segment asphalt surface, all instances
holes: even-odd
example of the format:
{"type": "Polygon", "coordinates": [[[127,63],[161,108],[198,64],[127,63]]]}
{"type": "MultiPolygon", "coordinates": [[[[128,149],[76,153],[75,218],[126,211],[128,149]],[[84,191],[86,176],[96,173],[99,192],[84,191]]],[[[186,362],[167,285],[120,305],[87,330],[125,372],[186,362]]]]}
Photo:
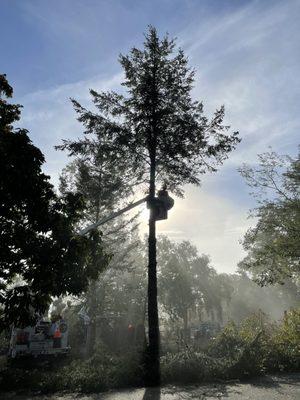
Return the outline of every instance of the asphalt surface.
{"type": "Polygon", "coordinates": [[[273,376],[268,376],[242,383],[238,381],[197,386],[169,386],[161,388],[136,389],[113,392],[102,394],[89,394],[91,395],[73,394],[39,395],[38,394],[28,395],[17,395],[14,393],[0,393],[1,400],[103,400],[203,400],[218,399],[235,400],[239,399],[246,400],[300,400],[300,373],[296,374],[289,374],[273,376]]]}

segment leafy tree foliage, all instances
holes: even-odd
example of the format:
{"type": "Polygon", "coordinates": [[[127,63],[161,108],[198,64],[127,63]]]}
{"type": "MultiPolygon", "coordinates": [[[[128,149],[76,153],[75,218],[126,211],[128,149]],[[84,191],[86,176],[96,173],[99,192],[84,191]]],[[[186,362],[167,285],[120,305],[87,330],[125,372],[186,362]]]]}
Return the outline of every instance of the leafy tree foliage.
{"type": "MultiPolygon", "coordinates": [[[[119,164],[115,165],[115,160],[110,160],[110,153],[104,154],[99,151],[99,144],[97,141],[89,142],[89,146],[56,146],[60,150],[68,149],[70,155],[77,157],[64,168],[60,180],[60,190],[62,193],[69,192],[81,193],[85,201],[86,207],[82,215],[81,224],[89,224],[97,222],[99,219],[110,214],[123,204],[125,198],[131,195],[131,189],[128,183],[128,177],[118,169],[119,164]]],[[[104,234],[100,237],[99,243],[94,245],[100,247],[104,246],[106,250],[111,256],[108,264],[105,259],[101,269],[103,271],[107,267],[119,269],[121,268],[126,269],[129,265],[128,254],[135,246],[135,240],[128,240],[131,236],[133,230],[137,228],[136,215],[126,221],[122,216],[113,220],[101,227],[104,234]]],[[[96,323],[97,315],[103,307],[103,301],[100,300],[106,292],[101,290],[107,286],[101,283],[103,276],[101,276],[99,281],[91,280],[88,289],[84,295],[84,302],[91,320],[88,331],[87,353],[92,354],[96,339],[96,323]]],[[[99,260],[95,258],[94,263],[99,263],[99,260]]]]}
{"type": "Polygon", "coordinates": [[[244,238],[243,246],[248,253],[246,258],[239,264],[241,268],[250,272],[255,280],[261,285],[273,284],[277,282],[282,283],[288,278],[295,280],[299,280],[300,262],[299,238],[300,234],[300,154],[296,159],[286,156],[280,156],[274,152],[267,152],[259,156],[259,166],[255,168],[244,165],[240,170],[248,185],[254,189],[254,195],[259,205],[252,214],[258,219],[255,227],[249,229],[244,238]]]}
{"type": "Polygon", "coordinates": [[[210,264],[209,256],[203,255],[199,255],[197,249],[189,241],[184,241],[180,243],[172,242],[166,236],[159,237],[158,255],[159,265],[159,299],[167,313],[175,320],[179,318],[183,321],[183,326],[186,330],[190,324],[189,313],[200,322],[202,320],[204,311],[211,318],[222,322],[223,316],[223,308],[224,304],[229,303],[233,289],[225,274],[218,274],[210,264]]]}
{"type": "MultiPolygon", "coordinates": [[[[135,243],[135,251],[127,254],[128,259],[126,266],[122,261],[121,265],[115,265],[108,269],[97,282],[96,286],[97,290],[97,315],[109,319],[110,317],[123,319],[127,324],[131,323],[135,326],[142,322],[144,325],[145,315],[146,287],[146,282],[144,270],[144,261],[142,255],[142,247],[140,242],[137,246],[135,243]]],[[[125,250],[128,245],[124,243],[125,250]]]]}
{"type": "MultiPolygon", "coordinates": [[[[98,276],[98,265],[92,265],[90,261],[93,247],[93,240],[74,236],[76,225],[81,217],[84,206],[81,197],[76,194],[66,193],[64,197],[59,198],[55,193],[48,177],[43,173],[41,168],[44,161],[44,157],[40,150],[32,144],[25,129],[15,129],[12,124],[19,119],[21,106],[8,103],[6,99],[12,96],[13,91],[6,79],[6,75],[0,75],[0,220],[1,224],[0,239],[0,302],[3,307],[1,317],[3,322],[7,324],[26,325],[36,318],[36,313],[44,313],[51,300],[51,296],[58,296],[69,293],[76,295],[80,294],[87,286],[89,278],[98,276]]],[[[102,262],[106,257],[101,248],[97,248],[97,259],[102,262]]]]}
{"type": "Polygon", "coordinates": [[[273,356],[273,362],[279,370],[287,369],[294,370],[299,370],[300,364],[299,353],[300,355],[300,333],[299,329],[300,323],[300,309],[299,307],[284,313],[284,317],[281,324],[278,329],[274,338],[274,345],[276,353],[273,356]]]}
{"type": "Polygon", "coordinates": [[[116,207],[121,205],[125,198],[129,197],[132,191],[128,181],[128,177],[124,171],[121,174],[122,167],[120,167],[121,161],[111,157],[111,153],[104,153],[100,148],[101,143],[100,139],[92,140],[85,138],[83,146],[76,143],[64,144],[55,148],[68,151],[69,156],[75,156],[74,160],[66,166],[62,172],[60,179],[60,191],[63,193],[68,191],[81,193],[85,199],[87,206],[83,216],[88,223],[96,222],[102,216],[115,210],[116,207]]]}
{"type": "MultiPolygon", "coordinates": [[[[120,172],[117,168],[113,169],[111,163],[114,161],[108,159],[108,154],[103,156],[97,153],[97,141],[91,147],[81,148],[77,151],[69,149],[71,155],[77,157],[63,169],[60,179],[60,189],[61,193],[71,192],[81,194],[85,202],[86,206],[82,215],[81,224],[91,224],[99,221],[99,219],[109,215],[127,202],[132,192],[132,190],[127,179],[126,174],[120,172]]],[[[104,234],[102,238],[104,244],[111,254],[116,255],[110,261],[110,265],[117,260],[118,265],[122,260],[126,261],[125,246],[120,247],[138,226],[137,219],[137,214],[128,219],[120,217],[110,221],[100,228],[104,234]]],[[[65,149],[64,145],[56,147],[62,150],[65,149]]]]}

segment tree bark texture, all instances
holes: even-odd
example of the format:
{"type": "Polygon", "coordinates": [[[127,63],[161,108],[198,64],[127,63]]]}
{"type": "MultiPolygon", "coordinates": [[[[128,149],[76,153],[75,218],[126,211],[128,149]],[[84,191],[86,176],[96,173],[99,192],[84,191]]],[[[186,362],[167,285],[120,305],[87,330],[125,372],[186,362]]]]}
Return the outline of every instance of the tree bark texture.
{"type": "Polygon", "coordinates": [[[153,207],[153,201],[155,197],[155,161],[151,163],[150,180],[149,202],[150,206],[149,230],[148,249],[148,258],[149,262],[148,267],[148,322],[149,336],[148,358],[146,376],[146,381],[147,385],[155,386],[160,384],[160,371],[159,358],[160,348],[159,325],[158,311],[157,294],[157,272],[156,249],[156,228],[155,211],[153,207]]]}
{"type": "Polygon", "coordinates": [[[88,326],[88,330],[86,348],[86,354],[89,358],[93,353],[94,349],[96,340],[96,300],[97,302],[96,295],[96,281],[92,280],[90,284],[89,297],[90,295],[89,302],[89,309],[90,323],[88,326]]]}

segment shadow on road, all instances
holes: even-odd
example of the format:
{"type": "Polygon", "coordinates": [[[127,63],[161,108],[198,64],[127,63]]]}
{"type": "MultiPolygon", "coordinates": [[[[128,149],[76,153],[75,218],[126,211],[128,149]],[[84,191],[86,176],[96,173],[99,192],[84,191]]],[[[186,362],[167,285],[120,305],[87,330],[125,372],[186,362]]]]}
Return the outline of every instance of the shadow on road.
{"type": "Polygon", "coordinates": [[[269,376],[243,381],[228,381],[201,385],[169,386],[164,387],[140,388],[85,395],[80,393],[72,394],[65,394],[45,396],[41,394],[27,395],[29,394],[19,395],[15,393],[0,393],[1,400],[32,400],[33,398],[37,400],[57,400],[58,398],[62,400],[204,400],[239,399],[292,400],[299,400],[300,378],[300,373],[291,374],[269,376]]]}
{"type": "Polygon", "coordinates": [[[228,385],[224,383],[224,384],[220,383],[216,384],[196,386],[188,386],[177,388],[179,387],[166,387],[162,389],[162,394],[165,395],[174,396],[174,400],[180,399],[185,400],[195,399],[199,400],[214,399],[226,398],[230,395],[234,393],[236,394],[240,394],[240,391],[236,390],[234,382],[230,382],[230,389],[228,392],[228,385]]]}
{"type": "Polygon", "coordinates": [[[160,400],[161,398],[161,388],[159,387],[155,387],[151,388],[146,388],[144,395],[142,400],[160,400]]]}
{"type": "Polygon", "coordinates": [[[169,400],[191,400],[224,399],[239,396],[243,396],[245,392],[249,391],[249,395],[253,394],[249,386],[254,388],[261,389],[263,393],[270,393],[268,392],[263,392],[264,389],[274,389],[274,398],[278,395],[285,396],[287,384],[293,391],[300,387],[299,377],[298,373],[292,374],[293,373],[274,376],[268,376],[242,381],[229,381],[212,384],[185,386],[169,386],[161,388],[148,388],[144,393],[142,400],[162,400],[166,398],[169,400]]]}
{"type": "Polygon", "coordinates": [[[255,387],[268,388],[272,388],[276,389],[280,388],[282,384],[288,384],[292,386],[298,386],[300,385],[299,378],[299,374],[297,373],[292,373],[288,374],[284,374],[275,376],[265,376],[251,380],[248,381],[249,384],[255,387]]]}

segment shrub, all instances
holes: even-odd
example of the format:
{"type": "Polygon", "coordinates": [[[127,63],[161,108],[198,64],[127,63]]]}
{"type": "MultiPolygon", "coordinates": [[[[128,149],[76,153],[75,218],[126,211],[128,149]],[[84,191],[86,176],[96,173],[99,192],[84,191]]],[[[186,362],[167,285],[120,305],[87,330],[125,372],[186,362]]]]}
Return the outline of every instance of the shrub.
{"type": "Polygon", "coordinates": [[[272,339],[272,350],[270,353],[268,368],[273,371],[279,370],[280,371],[298,371],[300,368],[300,308],[285,313],[283,320],[274,333],[272,339]]]}
{"type": "Polygon", "coordinates": [[[65,367],[59,372],[59,376],[62,388],[63,389],[75,391],[88,393],[93,392],[100,392],[108,389],[107,380],[107,372],[104,365],[101,364],[99,365],[92,364],[88,361],[74,360],[69,365],[65,367]]]}
{"type": "Polygon", "coordinates": [[[243,344],[243,342],[239,334],[238,326],[232,321],[228,323],[211,344],[208,349],[208,354],[214,357],[220,358],[224,357],[228,359],[235,359],[241,351],[243,344]]]}
{"type": "Polygon", "coordinates": [[[0,390],[5,391],[18,389],[23,390],[40,391],[44,393],[53,392],[64,390],[87,393],[100,392],[113,388],[133,386],[140,386],[142,383],[142,376],[138,361],[137,355],[132,354],[128,354],[121,357],[110,357],[109,362],[108,359],[100,360],[92,358],[88,360],[73,360],[68,365],[56,367],[54,369],[46,368],[22,368],[14,366],[7,367],[1,371],[0,378],[0,390]]]}
{"type": "Polygon", "coordinates": [[[259,375],[265,372],[271,350],[271,338],[275,325],[271,323],[265,314],[260,311],[257,313],[253,314],[244,320],[242,324],[238,327],[232,322],[227,325],[209,348],[209,355],[216,357],[221,357],[226,358],[231,366],[228,369],[224,374],[229,378],[241,378],[250,376],[259,375]]]}
{"type": "Polygon", "coordinates": [[[4,331],[0,332],[0,356],[2,355],[6,355],[8,350],[9,344],[9,336],[8,332],[4,331]]]}
{"type": "MultiPolygon", "coordinates": [[[[167,383],[196,383],[218,379],[241,378],[262,374],[267,371],[285,371],[298,370],[300,366],[300,309],[288,311],[280,324],[274,324],[261,312],[251,315],[239,327],[231,321],[211,344],[206,352],[200,352],[192,347],[187,347],[182,351],[173,352],[169,350],[161,359],[162,382],[167,383]]],[[[99,392],[114,388],[135,387],[143,385],[143,378],[144,374],[142,354],[133,350],[120,353],[112,353],[102,342],[98,342],[92,357],[87,360],[73,360],[66,362],[55,362],[53,368],[45,367],[37,368],[35,364],[32,366],[24,364],[23,367],[3,365],[0,376],[0,390],[12,390],[19,389],[45,392],[53,392],[64,390],[82,392],[99,392]]]]}
{"type": "Polygon", "coordinates": [[[223,373],[228,367],[227,359],[216,359],[208,355],[201,352],[196,352],[191,348],[185,349],[187,350],[176,353],[169,353],[161,358],[161,363],[162,379],[164,383],[184,383],[182,384],[197,382],[201,382],[223,377],[223,373]]]}

